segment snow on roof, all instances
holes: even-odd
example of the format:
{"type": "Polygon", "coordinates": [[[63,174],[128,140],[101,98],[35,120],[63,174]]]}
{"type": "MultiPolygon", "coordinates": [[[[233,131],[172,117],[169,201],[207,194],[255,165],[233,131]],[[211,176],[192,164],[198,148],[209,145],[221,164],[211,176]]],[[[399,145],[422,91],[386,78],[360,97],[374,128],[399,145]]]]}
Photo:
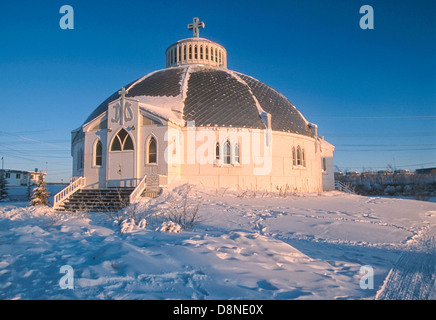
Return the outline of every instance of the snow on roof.
{"type": "MultiPolygon", "coordinates": [[[[270,114],[272,130],[294,133],[309,136],[314,136],[312,131],[308,127],[308,122],[296,108],[282,95],[270,87],[252,77],[224,68],[207,66],[199,64],[186,65],[162,69],[149,73],[135,81],[125,87],[127,91],[126,97],[139,101],[140,108],[173,123],[182,126],[188,121],[195,121],[196,126],[214,126],[265,129],[268,125],[265,120],[270,114]]],[[[117,91],[102,103],[90,116],[85,123],[88,123],[107,110],[108,104],[120,98],[117,91]]]]}

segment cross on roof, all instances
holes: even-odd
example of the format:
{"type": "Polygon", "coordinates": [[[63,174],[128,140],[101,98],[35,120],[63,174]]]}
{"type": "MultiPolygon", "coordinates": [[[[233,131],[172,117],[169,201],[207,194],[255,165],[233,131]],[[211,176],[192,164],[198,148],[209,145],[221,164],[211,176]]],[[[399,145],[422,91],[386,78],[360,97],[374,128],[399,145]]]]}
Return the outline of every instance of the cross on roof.
{"type": "Polygon", "coordinates": [[[127,91],[123,86],[122,90],[118,91],[118,94],[120,94],[121,98],[124,99],[126,94],[127,94],[127,91]]]}
{"type": "Polygon", "coordinates": [[[194,18],[193,19],[193,23],[188,24],[188,28],[189,30],[193,30],[193,37],[198,38],[199,36],[199,29],[201,28],[205,28],[205,26],[204,22],[200,22],[199,20],[200,19],[196,17],[194,18]]]}
{"type": "Polygon", "coordinates": [[[126,110],[127,104],[125,101],[125,97],[127,93],[127,91],[124,86],[118,93],[121,97],[119,106],[120,124],[123,125],[124,121],[125,114],[126,110]]]}

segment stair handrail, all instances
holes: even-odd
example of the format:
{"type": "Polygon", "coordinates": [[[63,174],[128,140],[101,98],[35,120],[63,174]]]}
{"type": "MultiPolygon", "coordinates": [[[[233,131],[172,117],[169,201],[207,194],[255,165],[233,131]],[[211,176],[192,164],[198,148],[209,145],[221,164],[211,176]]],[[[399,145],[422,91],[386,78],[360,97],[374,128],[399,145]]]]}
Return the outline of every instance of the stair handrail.
{"type": "Polygon", "coordinates": [[[352,188],[343,183],[343,182],[336,180],[335,183],[335,189],[341,191],[343,191],[347,193],[353,193],[354,195],[355,191],[352,188]]]}
{"type": "Polygon", "coordinates": [[[54,196],[53,203],[53,208],[58,210],[65,200],[69,198],[72,194],[86,186],[86,178],[84,177],[79,177],[72,182],[65,188],[59,192],[54,196]]]}
{"type": "Polygon", "coordinates": [[[136,201],[140,196],[144,190],[146,186],[146,181],[147,175],[145,175],[141,180],[134,190],[132,192],[129,197],[129,203],[132,203],[136,201]]]}

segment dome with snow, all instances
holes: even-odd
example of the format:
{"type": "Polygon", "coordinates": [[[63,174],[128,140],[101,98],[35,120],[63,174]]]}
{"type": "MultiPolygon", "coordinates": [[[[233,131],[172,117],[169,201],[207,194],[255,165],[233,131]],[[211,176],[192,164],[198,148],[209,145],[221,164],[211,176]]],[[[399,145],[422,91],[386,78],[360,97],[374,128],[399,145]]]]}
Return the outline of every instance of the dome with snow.
{"type": "MultiPolygon", "coordinates": [[[[296,133],[309,136],[313,134],[301,113],[282,95],[267,85],[249,76],[223,68],[197,64],[172,67],[153,72],[125,86],[127,92],[126,97],[136,99],[140,102],[143,108],[170,121],[182,124],[194,120],[197,127],[210,126],[251,128],[264,129],[265,125],[262,115],[271,114],[272,130],[296,133]]],[[[118,90],[101,104],[97,108],[88,118],[86,122],[91,121],[107,110],[108,103],[121,97],[118,90]]]]}

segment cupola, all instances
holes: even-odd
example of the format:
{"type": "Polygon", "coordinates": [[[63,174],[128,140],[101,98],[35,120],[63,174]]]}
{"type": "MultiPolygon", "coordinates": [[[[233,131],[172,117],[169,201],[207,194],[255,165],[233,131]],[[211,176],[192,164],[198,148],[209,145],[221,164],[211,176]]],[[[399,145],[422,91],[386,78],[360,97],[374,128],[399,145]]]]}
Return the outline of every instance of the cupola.
{"type": "Polygon", "coordinates": [[[200,22],[199,18],[194,18],[192,23],[188,25],[188,29],[193,31],[193,37],[181,40],[178,41],[167,48],[166,53],[166,68],[192,64],[199,64],[209,66],[227,68],[227,51],[223,46],[210,40],[199,37],[199,29],[204,28],[205,26],[204,22],[200,22]]]}

